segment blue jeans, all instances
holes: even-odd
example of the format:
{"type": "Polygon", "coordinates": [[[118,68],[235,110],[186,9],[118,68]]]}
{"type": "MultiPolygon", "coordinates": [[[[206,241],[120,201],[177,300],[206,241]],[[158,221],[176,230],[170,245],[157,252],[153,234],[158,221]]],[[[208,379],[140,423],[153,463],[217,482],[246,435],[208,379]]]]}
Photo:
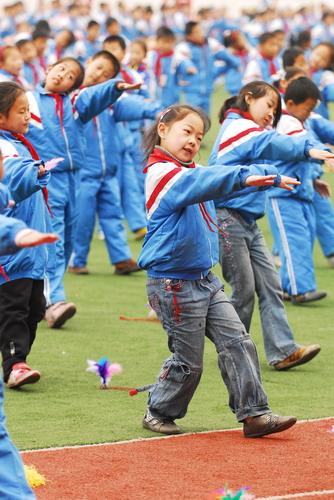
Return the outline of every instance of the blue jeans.
{"type": "Polygon", "coordinates": [[[229,395],[229,406],[240,422],[247,417],[260,415],[270,412],[266,395],[262,386],[259,364],[256,349],[230,302],[222,289],[222,282],[210,272],[207,277],[199,280],[157,279],[149,278],[147,284],[148,297],[150,305],[156,312],[168,336],[168,347],[172,354],[164,363],[158,379],[150,393],[148,405],[153,416],[169,419],[181,418],[186,414],[188,406],[200,381],[203,368],[204,341],[207,336],[215,345],[218,356],[218,364],[229,395]]]}
{"type": "Polygon", "coordinates": [[[231,301],[247,331],[249,331],[255,302],[255,292],[258,297],[265,351],[268,362],[272,365],[284,359],[293,353],[299,347],[295,342],[288,321],[282,298],[282,292],[278,275],[273,263],[262,233],[256,223],[248,225],[243,218],[234,210],[222,208],[217,210],[218,223],[221,230],[219,234],[220,246],[220,261],[224,278],[230,285],[232,289],[231,301]]]}

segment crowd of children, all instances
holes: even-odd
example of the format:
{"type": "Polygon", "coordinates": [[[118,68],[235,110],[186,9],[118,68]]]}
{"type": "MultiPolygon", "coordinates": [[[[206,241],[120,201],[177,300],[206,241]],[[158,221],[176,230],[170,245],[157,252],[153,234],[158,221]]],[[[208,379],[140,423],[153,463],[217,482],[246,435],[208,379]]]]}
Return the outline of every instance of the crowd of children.
{"type": "Polygon", "coordinates": [[[167,332],[171,357],[164,363],[159,379],[150,392],[149,406],[142,425],[156,432],[179,433],[174,419],[183,417],[201,376],[204,339],[206,335],[216,346],[222,376],[229,390],[230,404],[248,437],[284,430],[296,420],[272,415],[262,388],[256,350],[249,336],[256,294],[258,299],[267,362],[277,370],[286,370],[312,360],[320,351],[319,344],[297,345],[288,322],[283,299],[297,306],[325,298],[327,293],[317,290],[312,247],[317,236],[330,266],[334,268],[334,212],[329,185],[321,179],[324,162],[333,169],[334,124],[329,119],[329,103],[334,102],[334,14],[325,8],[280,12],[273,9],[243,13],[236,19],[221,10],[204,8],[194,15],[186,6],[164,6],[156,13],[149,7],[128,8],[120,2],[112,9],[103,2],[91,9],[86,3],[63,4],[56,0],[49,6],[42,4],[38,14],[29,14],[20,0],[6,7],[0,26],[0,145],[6,167],[0,194],[2,243],[7,253],[0,258],[0,344],[5,382],[9,388],[36,382],[41,374],[26,363],[40,321],[44,318],[50,328],[61,328],[76,312],[76,305],[65,296],[64,273],[88,274],[89,251],[97,217],[115,273],[123,276],[147,269],[149,302],[167,332]],[[221,82],[231,97],[221,102],[220,127],[207,168],[195,168],[193,161],[208,126],[213,89],[221,82]],[[278,274],[257,221],[267,213],[281,267],[278,274]],[[132,257],[123,220],[138,240],[145,238],[138,264],[132,257]],[[220,282],[209,270],[219,260],[224,278],[232,287],[231,303],[223,293],[220,282]],[[9,250],[55,241],[54,245],[38,246],[8,255],[9,250]]]}

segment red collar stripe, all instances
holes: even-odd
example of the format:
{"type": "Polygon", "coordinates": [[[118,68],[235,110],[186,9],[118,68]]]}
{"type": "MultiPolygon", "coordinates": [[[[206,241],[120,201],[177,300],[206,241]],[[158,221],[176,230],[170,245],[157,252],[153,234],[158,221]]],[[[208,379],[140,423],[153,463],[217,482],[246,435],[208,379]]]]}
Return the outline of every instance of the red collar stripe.
{"type": "Polygon", "coordinates": [[[264,129],[260,127],[254,127],[247,129],[232,137],[223,142],[219,145],[219,151],[221,151],[232,144],[234,142],[244,137],[253,132],[262,132],[264,129]]]}
{"type": "Polygon", "coordinates": [[[177,167],[167,173],[158,183],[153,191],[146,204],[146,207],[148,211],[151,209],[160,193],[171,179],[180,172],[181,172],[183,168],[177,167]]]}

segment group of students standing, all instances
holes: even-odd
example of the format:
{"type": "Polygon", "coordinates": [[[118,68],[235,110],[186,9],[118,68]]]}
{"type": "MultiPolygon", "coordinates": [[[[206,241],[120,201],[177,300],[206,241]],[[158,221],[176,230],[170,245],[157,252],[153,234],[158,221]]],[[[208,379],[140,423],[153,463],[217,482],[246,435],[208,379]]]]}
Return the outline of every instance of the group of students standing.
{"type": "Polygon", "coordinates": [[[333,126],[317,104],[331,101],[334,72],[330,68],[333,46],[323,41],[310,54],[313,81],[308,76],[303,50],[297,47],[283,53],[284,73],[279,73],[277,34],[267,33],[260,37],[258,53],[244,67],[247,47],[241,48],[243,36],[235,31],[224,48],[217,40],[206,38],[200,23],[192,20],[186,26],[184,40],[176,45],[176,35],[165,25],[156,32],[155,47],[147,55],[144,41],[134,40],[128,54],[125,40],[119,34],[107,36],[101,48],[82,63],[69,54],[47,67],[42,81],[26,92],[20,80],[20,47],[4,46],[0,53],[0,146],[5,170],[0,195],[1,216],[0,299],[0,345],[5,383],[12,388],[39,381],[40,373],[25,363],[43,316],[50,327],[59,328],[76,313],[75,304],[67,301],[63,281],[67,268],[74,274],[88,274],[87,261],[97,213],[115,273],[125,275],[145,269],[148,275],[147,289],[149,302],[167,332],[170,357],[165,361],[157,381],[151,388],[143,426],[154,432],[172,434],[181,432],[174,420],[184,416],[202,375],[205,336],[215,344],[220,372],[228,390],[230,408],[243,425],[245,437],[257,437],[285,430],[295,424],[296,418],[273,415],[262,385],[257,351],[249,334],[255,299],[257,294],[267,362],[280,372],[310,361],[320,352],[319,344],[301,345],[296,342],[288,322],[283,299],[298,305],[322,299],[327,294],[317,291],[312,254],[314,241],[317,234],[331,265],[334,253],[333,208],[329,200],[330,186],[321,179],[323,161],[333,162],[334,156],[326,144],[334,144],[333,126]],[[224,102],[219,115],[221,125],[206,168],[193,163],[209,125],[210,100],[215,80],[225,74],[225,86],[236,94],[224,102]],[[257,222],[267,212],[269,216],[276,248],[281,260],[280,279],[257,222]],[[125,217],[136,238],[145,238],[138,262],[132,259],[123,223],[125,217]],[[220,281],[210,270],[219,260],[225,280],[232,286],[231,302],[224,293],[220,281]],[[181,94],[187,103],[178,104],[181,94]],[[144,146],[140,143],[145,128],[144,146]]]}

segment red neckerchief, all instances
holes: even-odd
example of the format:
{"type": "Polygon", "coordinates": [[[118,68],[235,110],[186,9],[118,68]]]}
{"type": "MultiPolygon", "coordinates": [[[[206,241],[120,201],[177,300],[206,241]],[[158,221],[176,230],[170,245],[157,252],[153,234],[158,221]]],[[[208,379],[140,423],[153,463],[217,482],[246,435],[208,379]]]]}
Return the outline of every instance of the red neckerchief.
{"type": "Polygon", "coordinates": [[[173,163],[177,166],[179,167],[194,168],[196,166],[194,162],[188,163],[190,164],[183,163],[158,148],[154,148],[154,149],[148,158],[147,163],[144,169],[144,173],[147,173],[149,167],[156,163],[165,162],[169,162],[173,163]]]}
{"type": "Polygon", "coordinates": [[[164,58],[173,56],[174,52],[174,50],[171,50],[167,52],[162,53],[161,51],[157,50],[156,51],[157,57],[154,66],[154,73],[158,79],[159,77],[160,79],[162,69],[161,66],[161,60],[164,58]]]}
{"type": "Polygon", "coordinates": [[[63,128],[63,119],[64,115],[63,100],[61,95],[56,93],[49,93],[46,95],[48,95],[54,98],[56,105],[56,113],[58,117],[62,128],[63,128]]]}
{"type": "Polygon", "coordinates": [[[275,63],[274,62],[274,58],[265,56],[264,54],[260,52],[261,57],[269,63],[269,67],[270,75],[272,75],[276,74],[278,70],[275,63]]]}
{"type": "MultiPolygon", "coordinates": [[[[12,136],[19,140],[26,147],[30,153],[32,158],[35,160],[40,160],[39,156],[33,145],[28,141],[24,135],[17,133],[11,132],[12,136]]],[[[52,216],[52,214],[48,201],[48,191],[46,187],[42,187],[42,192],[45,204],[51,216],[52,216]]]]}
{"type": "Polygon", "coordinates": [[[38,57],[39,63],[43,70],[46,71],[47,69],[47,65],[46,60],[44,55],[42,55],[38,57]]]}
{"type": "Polygon", "coordinates": [[[0,265],[0,275],[2,275],[6,282],[7,280],[7,282],[10,281],[10,279],[4,269],[3,266],[0,265]]]}
{"type": "Polygon", "coordinates": [[[125,68],[122,68],[120,71],[120,73],[123,79],[123,81],[129,84],[133,84],[134,83],[134,79],[132,77],[127,71],[125,68]]]}
{"type": "Polygon", "coordinates": [[[14,82],[21,86],[22,87],[24,87],[23,83],[20,77],[16,76],[17,75],[12,75],[13,77],[14,82]]]}
{"type": "Polygon", "coordinates": [[[224,119],[226,119],[229,113],[233,113],[237,114],[246,119],[248,119],[254,121],[254,119],[251,115],[250,113],[246,112],[243,111],[238,108],[231,108],[227,110],[224,115],[224,119]]]}

